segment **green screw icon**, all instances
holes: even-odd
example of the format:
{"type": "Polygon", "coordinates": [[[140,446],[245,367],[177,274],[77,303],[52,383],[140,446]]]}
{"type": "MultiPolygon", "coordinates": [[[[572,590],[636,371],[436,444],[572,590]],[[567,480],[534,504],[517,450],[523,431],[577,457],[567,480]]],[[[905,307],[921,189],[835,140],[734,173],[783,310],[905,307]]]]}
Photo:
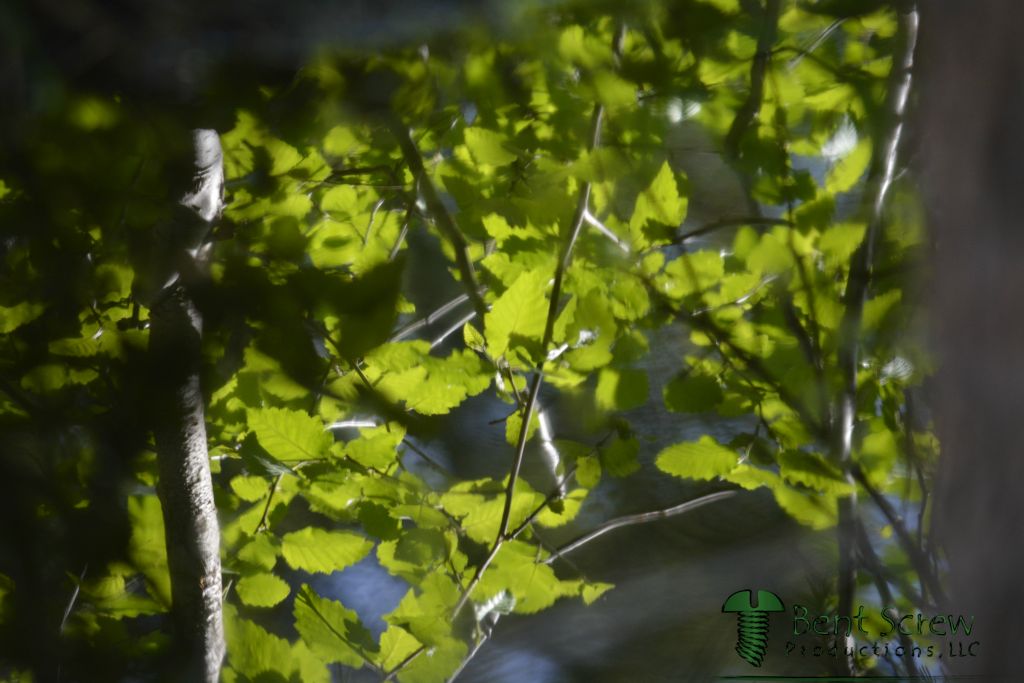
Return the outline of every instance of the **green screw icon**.
{"type": "Polygon", "coordinates": [[[736,650],[740,657],[755,667],[760,667],[766,652],[769,613],[784,611],[783,602],[773,592],[762,590],[757,591],[756,607],[752,601],[752,590],[740,590],[728,597],[722,608],[723,613],[738,612],[738,640],[736,650]]]}

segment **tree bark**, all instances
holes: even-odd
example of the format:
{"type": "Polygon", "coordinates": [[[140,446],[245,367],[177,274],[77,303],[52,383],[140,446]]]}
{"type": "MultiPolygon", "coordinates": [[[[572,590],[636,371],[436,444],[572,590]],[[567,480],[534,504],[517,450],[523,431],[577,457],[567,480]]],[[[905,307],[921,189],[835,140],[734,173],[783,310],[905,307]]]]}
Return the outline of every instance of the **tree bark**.
{"type": "Polygon", "coordinates": [[[936,421],[942,452],[935,501],[936,534],[945,551],[950,573],[948,613],[975,617],[975,629],[965,643],[978,640],[977,657],[949,661],[955,672],[1007,676],[1020,681],[1020,648],[1024,632],[1020,609],[1024,602],[1024,544],[1020,541],[1024,526],[1024,431],[1021,427],[1021,407],[1024,403],[1024,266],[1024,191],[1024,87],[1024,53],[1020,48],[1019,28],[1024,24],[1024,5],[1006,0],[972,3],[938,0],[923,11],[925,86],[921,110],[926,199],[936,251],[928,287],[932,297],[934,339],[938,357],[936,421]]]}
{"type": "Polygon", "coordinates": [[[219,137],[213,130],[198,130],[194,132],[194,163],[193,188],[181,199],[178,217],[163,231],[158,230],[154,245],[163,268],[155,267],[162,284],[151,305],[150,347],[156,410],[154,426],[159,476],[158,491],[163,511],[179,671],[175,672],[177,680],[217,682],[224,653],[222,614],[222,588],[217,511],[214,500],[207,447],[204,401],[200,386],[202,319],[186,288],[188,277],[180,274],[200,270],[199,255],[211,223],[219,216],[223,206],[223,163],[219,137]]]}

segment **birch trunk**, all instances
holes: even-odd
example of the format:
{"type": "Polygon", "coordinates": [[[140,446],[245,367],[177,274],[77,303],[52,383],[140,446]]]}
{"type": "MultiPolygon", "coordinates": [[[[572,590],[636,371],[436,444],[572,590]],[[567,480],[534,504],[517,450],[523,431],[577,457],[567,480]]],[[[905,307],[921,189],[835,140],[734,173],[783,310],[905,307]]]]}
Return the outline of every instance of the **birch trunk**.
{"type": "Polygon", "coordinates": [[[219,551],[219,529],[208,457],[203,396],[200,387],[202,321],[178,271],[194,272],[206,233],[223,208],[223,160],[218,134],[211,130],[198,130],[194,132],[194,186],[180,201],[179,217],[169,226],[169,232],[154,240],[159,260],[170,266],[155,272],[164,282],[151,305],[150,354],[153,368],[156,412],[154,426],[159,475],[158,491],[163,511],[173,605],[172,609],[180,667],[176,679],[217,683],[224,652],[221,569],[219,551]]]}

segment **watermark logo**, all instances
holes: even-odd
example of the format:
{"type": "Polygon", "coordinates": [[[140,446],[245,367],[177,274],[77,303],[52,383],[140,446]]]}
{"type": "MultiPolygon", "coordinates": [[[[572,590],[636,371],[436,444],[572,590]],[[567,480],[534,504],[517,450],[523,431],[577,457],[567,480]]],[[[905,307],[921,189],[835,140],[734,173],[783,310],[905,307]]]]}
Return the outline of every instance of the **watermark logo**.
{"type": "Polygon", "coordinates": [[[770,591],[758,590],[755,601],[751,590],[741,590],[730,595],[722,606],[722,613],[738,613],[738,638],[735,652],[753,667],[760,667],[764,658],[767,647],[769,614],[773,612],[782,612],[785,608],[780,598],[770,591]]]}

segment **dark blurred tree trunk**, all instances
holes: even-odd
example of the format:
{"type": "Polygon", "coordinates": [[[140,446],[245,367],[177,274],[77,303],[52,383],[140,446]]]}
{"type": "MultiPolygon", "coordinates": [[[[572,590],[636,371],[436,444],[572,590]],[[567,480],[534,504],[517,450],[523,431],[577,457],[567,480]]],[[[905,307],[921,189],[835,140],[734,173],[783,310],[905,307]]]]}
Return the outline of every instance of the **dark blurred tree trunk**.
{"type": "Polygon", "coordinates": [[[154,426],[159,472],[158,490],[163,512],[172,593],[176,646],[181,655],[175,680],[217,682],[225,648],[222,621],[222,588],[219,549],[219,528],[208,457],[204,401],[200,386],[202,319],[185,286],[200,271],[206,233],[223,208],[223,159],[218,135],[212,130],[194,131],[195,148],[193,186],[180,202],[182,208],[172,222],[157,229],[154,240],[156,255],[150,276],[156,278],[157,292],[151,307],[150,351],[154,382],[154,426]]]}
{"type": "Polygon", "coordinates": [[[936,530],[944,546],[951,571],[950,611],[976,616],[976,627],[969,640],[979,640],[976,659],[959,661],[954,668],[981,674],[1009,674],[1019,670],[1019,649],[1024,639],[1024,580],[1024,418],[1024,225],[1024,54],[1019,33],[1024,24],[1024,4],[1009,0],[973,3],[943,0],[926,4],[923,19],[925,86],[920,108],[927,202],[936,248],[932,281],[935,346],[938,352],[937,421],[942,453],[935,508],[936,530]]]}

